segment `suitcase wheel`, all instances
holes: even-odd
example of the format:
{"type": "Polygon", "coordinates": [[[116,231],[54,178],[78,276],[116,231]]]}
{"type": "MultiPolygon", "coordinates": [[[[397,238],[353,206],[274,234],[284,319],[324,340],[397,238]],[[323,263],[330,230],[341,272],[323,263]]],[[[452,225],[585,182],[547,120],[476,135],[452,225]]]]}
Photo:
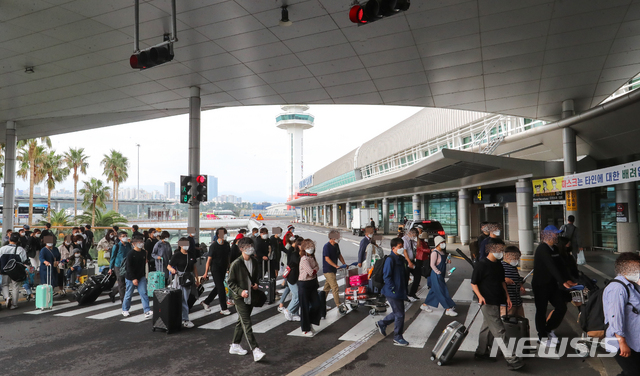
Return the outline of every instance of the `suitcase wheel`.
{"type": "Polygon", "coordinates": [[[377,313],[375,309],[376,308],[374,308],[370,310],[369,313],[371,316],[375,316],[377,313]]]}
{"type": "Polygon", "coordinates": [[[432,355],[430,359],[432,360],[430,361],[432,361],[436,360],[435,359],[434,355],[433,357],[432,355]]]}
{"type": "Polygon", "coordinates": [[[437,364],[438,366],[442,366],[442,362],[440,361],[438,361],[437,364]]]}

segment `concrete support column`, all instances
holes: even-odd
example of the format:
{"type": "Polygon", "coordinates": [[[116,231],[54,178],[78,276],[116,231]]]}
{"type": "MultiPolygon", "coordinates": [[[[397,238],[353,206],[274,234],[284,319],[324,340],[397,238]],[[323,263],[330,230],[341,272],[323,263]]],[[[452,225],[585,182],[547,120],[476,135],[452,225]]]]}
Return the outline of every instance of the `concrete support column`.
{"type": "Polygon", "coordinates": [[[470,195],[468,189],[460,189],[458,193],[458,214],[457,212],[458,220],[459,234],[460,240],[463,245],[468,245],[470,242],[470,195]]]}
{"type": "Polygon", "coordinates": [[[420,208],[421,200],[419,195],[413,195],[412,198],[413,219],[421,219],[421,215],[420,208]]]}
{"type": "MultiPolygon", "coordinates": [[[[189,128],[189,156],[188,160],[189,166],[189,174],[193,179],[200,174],[200,131],[201,127],[200,123],[201,117],[201,108],[200,87],[190,87],[189,128]]],[[[200,203],[193,196],[189,205],[188,220],[188,227],[195,227],[195,240],[199,245],[199,209],[200,203]]]]}
{"type": "Polygon", "coordinates": [[[5,154],[4,181],[2,185],[4,189],[3,200],[3,216],[2,234],[6,234],[7,229],[13,229],[15,208],[14,207],[15,181],[16,176],[15,165],[17,141],[16,130],[16,125],[14,121],[9,121],[6,123],[5,154]]]}
{"type": "Polygon", "coordinates": [[[328,205],[323,205],[322,210],[323,208],[323,225],[326,226],[328,225],[328,205]]]}
{"type": "Polygon", "coordinates": [[[383,198],[382,201],[382,223],[380,223],[378,227],[382,229],[383,230],[383,234],[388,234],[389,232],[389,202],[387,198],[383,198]]]}
{"type": "Polygon", "coordinates": [[[338,204],[336,203],[334,203],[332,207],[332,223],[333,227],[338,227],[339,225],[339,217],[338,204]]]}
{"type": "Polygon", "coordinates": [[[528,270],[533,267],[533,254],[534,250],[533,245],[533,191],[531,184],[531,180],[527,178],[528,179],[519,179],[516,183],[516,193],[518,221],[519,249],[522,253],[521,264],[521,269],[528,270]]]}
{"type": "Polygon", "coordinates": [[[351,229],[352,228],[351,223],[351,204],[350,202],[346,202],[346,227],[347,229],[351,229]]]}
{"type": "Polygon", "coordinates": [[[427,216],[426,201],[427,203],[426,195],[420,195],[421,199],[420,212],[423,220],[424,219],[429,219],[427,216]]]}
{"type": "Polygon", "coordinates": [[[401,222],[402,220],[401,216],[400,218],[399,201],[397,197],[396,197],[394,201],[395,215],[396,222],[401,222]]]}
{"type": "Polygon", "coordinates": [[[617,223],[617,252],[638,252],[639,248],[637,210],[637,204],[636,187],[634,182],[620,184],[615,186],[616,192],[616,203],[628,203],[628,215],[626,223],[622,222],[617,223]]]}
{"type": "Polygon", "coordinates": [[[318,224],[322,224],[323,222],[322,215],[321,206],[317,206],[316,209],[316,223],[318,224]]]}

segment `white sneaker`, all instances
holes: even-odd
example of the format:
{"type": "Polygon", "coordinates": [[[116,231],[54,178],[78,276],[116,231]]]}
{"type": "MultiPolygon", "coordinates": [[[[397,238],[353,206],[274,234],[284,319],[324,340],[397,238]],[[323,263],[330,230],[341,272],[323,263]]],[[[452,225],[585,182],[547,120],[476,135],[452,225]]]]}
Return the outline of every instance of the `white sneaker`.
{"type": "Polygon", "coordinates": [[[445,312],[446,315],[453,317],[457,316],[458,314],[455,310],[451,309],[447,309],[445,312]]]}
{"type": "Polygon", "coordinates": [[[283,313],[284,313],[285,317],[288,321],[292,321],[293,317],[293,316],[286,308],[283,313]]]}
{"type": "Polygon", "coordinates": [[[202,303],[201,303],[203,307],[206,312],[210,312],[211,310],[210,306],[208,305],[203,301],[202,303]]]}
{"type": "Polygon", "coordinates": [[[194,326],[194,324],[190,321],[183,321],[182,323],[183,327],[188,328],[193,328],[194,326]]]}
{"type": "Polygon", "coordinates": [[[302,332],[302,336],[307,337],[312,337],[316,334],[315,333],[312,329],[311,331],[302,332]]]}
{"type": "Polygon", "coordinates": [[[285,311],[285,308],[282,306],[278,306],[277,310],[281,313],[285,311]]]}
{"type": "Polygon", "coordinates": [[[433,311],[428,305],[424,304],[422,304],[420,308],[422,310],[426,312],[433,312],[433,311]]]}
{"type": "Polygon", "coordinates": [[[231,313],[228,309],[226,310],[221,310],[220,312],[222,315],[227,316],[231,314],[231,313]]]}
{"type": "Polygon", "coordinates": [[[331,308],[330,306],[326,306],[326,309],[327,311],[332,309],[331,308]]]}
{"type": "Polygon", "coordinates": [[[149,311],[145,313],[144,316],[145,319],[151,318],[153,316],[153,312],[151,311],[149,311]]]}
{"type": "Polygon", "coordinates": [[[243,349],[240,344],[232,344],[229,351],[230,354],[241,355],[245,355],[248,353],[247,350],[243,349]]]}
{"type": "Polygon", "coordinates": [[[127,311],[122,311],[122,315],[125,317],[129,317],[130,315],[131,314],[127,311]]]}
{"type": "Polygon", "coordinates": [[[300,316],[298,315],[292,315],[292,321],[296,322],[300,322],[301,320],[300,316]]]}
{"type": "Polygon", "coordinates": [[[413,303],[414,302],[418,300],[410,296],[408,297],[409,301],[413,303]]]}
{"type": "Polygon", "coordinates": [[[258,362],[264,358],[266,354],[256,347],[253,351],[254,362],[258,362]]]}

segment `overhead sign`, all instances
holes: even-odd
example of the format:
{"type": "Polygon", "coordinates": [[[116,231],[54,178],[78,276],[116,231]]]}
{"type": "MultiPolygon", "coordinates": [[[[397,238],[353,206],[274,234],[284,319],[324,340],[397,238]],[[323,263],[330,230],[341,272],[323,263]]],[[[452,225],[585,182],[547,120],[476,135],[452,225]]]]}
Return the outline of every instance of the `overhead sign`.
{"type": "Polygon", "coordinates": [[[563,190],[574,190],[607,186],[629,182],[640,181],[640,161],[633,162],[587,172],[565,176],[562,185],[563,190]]]}
{"type": "Polygon", "coordinates": [[[315,193],[297,193],[296,195],[299,197],[307,197],[316,196],[319,194],[315,193]]]}
{"type": "Polygon", "coordinates": [[[313,175],[309,175],[311,176],[306,177],[299,182],[299,189],[301,190],[308,187],[313,186],[313,175]]]}

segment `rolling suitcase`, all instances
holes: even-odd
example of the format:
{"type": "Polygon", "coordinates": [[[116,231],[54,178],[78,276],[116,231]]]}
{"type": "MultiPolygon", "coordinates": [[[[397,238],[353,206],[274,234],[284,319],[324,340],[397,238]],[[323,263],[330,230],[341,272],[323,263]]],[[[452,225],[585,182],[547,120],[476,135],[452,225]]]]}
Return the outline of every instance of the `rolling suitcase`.
{"type": "Polygon", "coordinates": [[[152,329],[153,331],[160,330],[164,331],[168,334],[181,330],[182,326],[182,305],[183,297],[181,289],[164,288],[155,290],[153,297],[153,310],[152,329]]]}
{"type": "Polygon", "coordinates": [[[320,304],[321,318],[326,318],[327,309],[326,308],[326,292],[324,291],[319,291],[318,294],[319,294],[320,304]]]}
{"type": "Polygon", "coordinates": [[[530,338],[530,331],[529,320],[523,317],[506,315],[501,317],[506,332],[506,336],[508,339],[513,338],[519,339],[522,338],[530,338]]]}
{"type": "Polygon", "coordinates": [[[156,271],[152,272],[149,272],[148,277],[147,287],[148,295],[153,297],[154,290],[161,289],[165,288],[165,276],[164,272],[160,271],[161,272],[156,271]]]}
{"type": "MultiPolygon", "coordinates": [[[[440,366],[448,363],[453,357],[468,334],[468,328],[456,321],[453,321],[445,328],[432,351],[431,356],[431,361],[437,361],[437,365],[440,366]]],[[[468,326],[471,327],[482,308],[480,307],[468,326]]]]}
{"type": "Polygon", "coordinates": [[[51,284],[51,266],[47,266],[47,285],[38,285],[36,289],[36,308],[43,310],[48,309],[52,309],[53,299],[53,288],[51,284]]]}
{"type": "Polygon", "coordinates": [[[75,299],[79,305],[89,304],[95,302],[102,292],[103,290],[102,283],[104,278],[109,278],[102,275],[94,276],[87,279],[85,283],[81,285],[79,289],[74,293],[75,299]]]}
{"type": "MultiPolygon", "coordinates": [[[[276,278],[271,278],[270,269],[270,262],[267,262],[268,267],[267,268],[267,273],[265,278],[264,274],[258,281],[258,286],[261,291],[265,292],[267,299],[266,304],[272,304],[275,302],[276,288],[276,278]]],[[[262,273],[264,273],[264,265],[266,260],[263,260],[263,265],[262,273]]]]}
{"type": "Polygon", "coordinates": [[[106,276],[106,278],[102,280],[102,285],[103,291],[110,290],[112,289],[115,284],[117,280],[116,274],[114,273],[113,272],[110,276],[109,273],[109,269],[107,268],[100,273],[105,276],[106,276]]]}

